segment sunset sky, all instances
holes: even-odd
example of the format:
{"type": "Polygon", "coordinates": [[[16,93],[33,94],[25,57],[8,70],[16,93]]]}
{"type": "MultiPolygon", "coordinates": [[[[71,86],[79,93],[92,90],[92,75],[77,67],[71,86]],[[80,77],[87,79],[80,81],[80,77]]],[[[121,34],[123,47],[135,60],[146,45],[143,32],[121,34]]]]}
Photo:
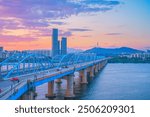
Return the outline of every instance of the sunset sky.
{"type": "Polygon", "coordinates": [[[150,0],[0,0],[0,46],[2,46],[7,50],[11,50],[44,49],[51,49],[51,36],[52,28],[57,28],[61,31],[59,32],[60,40],[62,36],[68,36],[68,46],[71,48],[87,49],[96,46],[98,41],[100,47],[108,47],[108,48],[125,46],[140,49],[150,49],[150,0]]]}

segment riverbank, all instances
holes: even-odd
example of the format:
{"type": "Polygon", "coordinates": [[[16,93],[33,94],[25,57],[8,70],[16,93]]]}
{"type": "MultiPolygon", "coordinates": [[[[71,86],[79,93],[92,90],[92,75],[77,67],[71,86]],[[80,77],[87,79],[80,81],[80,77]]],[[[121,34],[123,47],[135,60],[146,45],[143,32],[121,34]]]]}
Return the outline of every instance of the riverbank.
{"type": "Polygon", "coordinates": [[[115,57],[113,58],[109,60],[108,59],[108,63],[150,63],[150,58],[144,58],[146,59],[142,58],[135,58],[121,57],[115,57]]]}

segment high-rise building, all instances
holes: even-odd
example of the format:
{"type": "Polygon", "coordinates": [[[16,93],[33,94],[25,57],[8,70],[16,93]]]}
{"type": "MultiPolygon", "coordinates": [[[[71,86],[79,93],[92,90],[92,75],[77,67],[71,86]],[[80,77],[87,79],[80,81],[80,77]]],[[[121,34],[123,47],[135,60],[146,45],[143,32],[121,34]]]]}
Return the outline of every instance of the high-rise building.
{"type": "Polygon", "coordinates": [[[67,38],[66,37],[62,37],[61,44],[61,54],[63,55],[67,54],[67,38]]]}
{"type": "Polygon", "coordinates": [[[58,29],[53,29],[52,34],[52,57],[53,57],[59,54],[60,50],[59,51],[60,46],[59,48],[58,35],[58,29]]]}
{"type": "Polygon", "coordinates": [[[60,41],[58,39],[58,54],[62,54],[61,53],[60,41]]]}
{"type": "Polygon", "coordinates": [[[58,29],[53,29],[52,34],[52,57],[53,57],[60,54],[63,55],[67,54],[67,38],[66,37],[62,37],[61,43],[58,39],[58,29]]]}

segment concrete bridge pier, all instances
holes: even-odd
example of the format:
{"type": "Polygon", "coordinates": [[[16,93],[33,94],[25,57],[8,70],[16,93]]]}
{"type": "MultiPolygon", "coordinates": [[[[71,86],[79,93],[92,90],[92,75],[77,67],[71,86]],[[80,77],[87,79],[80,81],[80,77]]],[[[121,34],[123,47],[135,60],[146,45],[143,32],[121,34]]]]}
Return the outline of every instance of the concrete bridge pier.
{"type": "Polygon", "coordinates": [[[52,99],[56,97],[54,93],[54,81],[50,81],[52,82],[48,82],[48,92],[45,96],[48,98],[52,99]]]}
{"type": "Polygon", "coordinates": [[[81,84],[88,84],[87,77],[87,69],[83,69],[85,70],[82,70],[79,72],[81,80],[81,84]]]}
{"type": "Polygon", "coordinates": [[[102,70],[101,69],[101,63],[98,63],[98,71],[102,70]]]}
{"type": "Polygon", "coordinates": [[[101,70],[103,68],[104,64],[103,60],[101,63],[101,70]]]}
{"type": "Polygon", "coordinates": [[[101,62],[101,68],[103,68],[103,62],[101,62]]]}
{"type": "Polygon", "coordinates": [[[98,72],[98,68],[96,64],[95,66],[95,74],[99,73],[98,72]]]}
{"type": "Polygon", "coordinates": [[[59,80],[58,78],[55,82],[58,84],[61,84],[62,82],[60,77],[59,80]]]}
{"type": "Polygon", "coordinates": [[[33,97],[34,95],[34,99],[38,94],[36,91],[36,87],[33,87],[32,89],[34,93],[33,97]]]}
{"type": "Polygon", "coordinates": [[[65,95],[65,99],[73,99],[75,97],[74,92],[74,75],[72,74],[65,77],[65,78],[67,81],[67,86],[65,95]]]}
{"type": "Polygon", "coordinates": [[[90,70],[90,75],[91,81],[94,77],[94,67],[91,67],[90,70]]]}
{"type": "Polygon", "coordinates": [[[31,89],[24,94],[19,98],[22,100],[34,100],[35,98],[35,89],[33,88],[31,89]]]}
{"type": "Polygon", "coordinates": [[[27,80],[27,83],[28,91],[23,94],[20,98],[20,99],[25,100],[34,100],[37,94],[35,91],[36,91],[36,89],[33,85],[33,82],[31,80],[27,80]]]}

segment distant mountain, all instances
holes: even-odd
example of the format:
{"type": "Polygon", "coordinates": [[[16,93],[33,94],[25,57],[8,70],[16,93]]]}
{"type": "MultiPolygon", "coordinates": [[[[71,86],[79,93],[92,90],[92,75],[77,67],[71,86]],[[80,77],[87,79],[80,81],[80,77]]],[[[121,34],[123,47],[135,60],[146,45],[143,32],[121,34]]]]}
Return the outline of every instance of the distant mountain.
{"type": "Polygon", "coordinates": [[[67,51],[67,53],[77,53],[82,52],[84,51],[80,49],[68,48],[67,51]]]}
{"type": "Polygon", "coordinates": [[[97,55],[108,56],[112,56],[124,54],[130,54],[139,53],[143,53],[144,51],[139,50],[127,47],[115,48],[100,48],[96,47],[91,49],[85,51],[85,52],[90,53],[96,53],[97,55]]]}

